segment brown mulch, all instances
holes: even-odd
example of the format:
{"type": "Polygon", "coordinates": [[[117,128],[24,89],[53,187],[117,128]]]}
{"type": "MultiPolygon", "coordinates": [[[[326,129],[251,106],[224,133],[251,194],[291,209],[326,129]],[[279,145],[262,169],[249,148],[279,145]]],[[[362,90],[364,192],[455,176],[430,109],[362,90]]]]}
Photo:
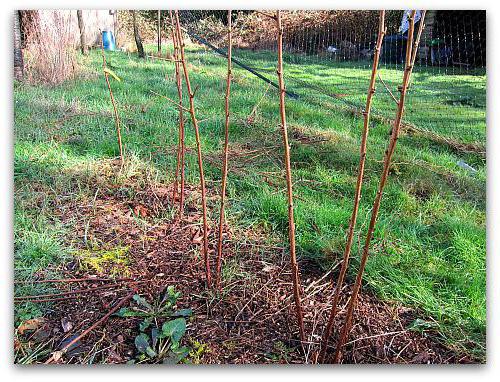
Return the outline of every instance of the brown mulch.
{"type": "MultiPolygon", "coordinates": [[[[69,244],[76,249],[128,247],[128,263],[125,275],[139,281],[139,293],[152,301],[170,284],[183,293],[178,303],[180,308],[193,308],[194,318],[188,323],[187,346],[196,342],[207,345],[207,349],[201,356],[200,363],[313,363],[316,356],[333,295],[332,282],[339,267],[325,274],[315,263],[300,261],[303,290],[303,302],[308,343],[302,349],[298,340],[298,330],[295,319],[287,251],[278,245],[271,244],[255,232],[226,232],[225,258],[226,270],[221,293],[207,291],[201,256],[201,220],[199,194],[196,188],[187,188],[185,215],[180,223],[167,214],[172,210],[172,188],[149,186],[145,189],[134,189],[132,195],[120,188],[98,191],[92,200],[63,199],[54,208],[60,220],[75,227],[69,244]]],[[[343,363],[468,363],[470,359],[442,345],[434,332],[417,333],[408,328],[418,316],[418,312],[396,304],[381,302],[369,294],[362,293],[358,302],[353,328],[344,353],[343,363]]],[[[56,303],[48,317],[55,348],[59,348],[98,320],[131,289],[124,280],[117,288],[100,290],[56,303]]],[[[113,316],[87,336],[59,362],[72,363],[124,363],[135,357],[134,339],[138,332],[138,319],[113,316]]],[[[74,261],[67,264],[63,272],[66,277],[104,276],[83,268],[77,253],[74,261]]],[[[348,297],[345,292],[334,328],[334,337],[340,331],[348,297]]],[[[94,287],[107,284],[101,281],[86,282],[59,285],[62,289],[94,287]]],[[[210,258],[215,259],[215,233],[211,230],[210,258]]],[[[335,349],[335,337],[330,344],[330,357],[335,349]]]]}

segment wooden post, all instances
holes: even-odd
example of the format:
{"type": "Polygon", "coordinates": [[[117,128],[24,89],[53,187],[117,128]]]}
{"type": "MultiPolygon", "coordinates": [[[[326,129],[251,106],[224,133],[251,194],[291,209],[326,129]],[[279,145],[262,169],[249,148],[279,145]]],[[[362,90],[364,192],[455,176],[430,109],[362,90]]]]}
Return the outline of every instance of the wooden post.
{"type": "Polygon", "coordinates": [[[300,276],[296,257],[295,238],[294,210],[293,203],[292,181],[290,157],[290,149],[288,139],[285,106],[285,88],[283,76],[283,56],[282,52],[283,38],[283,29],[281,21],[281,14],[279,10],[276,13],[276,18],[278,33],[278,66],[277,71],[279,83],[280,111],[281,124],[284,152],[284,159],[286,174],[289,224],[289,233],[290,255],[291,269],[293,284],[293,290],[295,302],[296,314],[299,328],[300,336],[302,343],[306,341],[303,318],[303,314],[300,289],[300,276]]]}
{"type": "Polygon", "coordinates": [[[182,92],[182,79],[180,71],[180,64],[179,43],[176,34],[176,30],[172,11],[169,11],[172,29],[172,38],[174,50],[174,54],[173,57],[175,65],[175,73],[178,96],[179,120],[179,135],[178,142],[177,161],[174,184],[173,187],[173,202],[175,203],[176,194],[178,190],[178,181],[179,173],[180,171],[181,184],[179,208],[179,219],[182,219],[184,206],[185,182],[185,159],[184,161],[185,151],[184,122],[182,92]]]}
{"type": "Polygon", "coordinates": [[[124,159],[121,134],[120,121],[115,101],[113,93],[111,87],[108,74],[106,70],[107,65],[105,55],[102,38],[102,31],[101,34],[101,48],[103,63],[103,70],[105,78],[110,95],[114,113],[115,124],[116,128],[118,141],[120,156],[121,165],[125,164],[124,163],[124,159]]]}
{"type": "Polygon", "coordinates": [[[202,157],[200,136],[199,131],[198,122],[196,118],[194,103],[194,94],[190,82],[188,69],[184,49],[184,45],[178,13],[178,11],[175,11],[176,27],[176,35],[179,47],[180,47],[181,60],[187,89],[189,97],[191,119],[194,127],[197,146],[197,151],[200,179],[201,193],[203,216],[203,253],[207,283],[208,288],[211,284],[211,276],[210,263],[208,255],[208,227],[207,218],[206,195],[205,182],[202,157]]]}
{"type": "Polygon", "coordinates": [[[367,140],[369,131],[370,115],[372,100],[376,90],[375,85],[382,43],[385,33],[385,11],[381,10],[379,16],[379,27],[377,40],[374,55],[371,75],[368,90],[365,109],[363,113],[364,119],[363,131],[360,149],[360,157],[353,209],[350,221],[346,246],[344,252],[342,266],[337,280],[336,287],[329,319],[323,335],[319,357],[319,362],[323,363],[325,359],[327,349],[328,341],[331,335],[336,314],[339,299],[346,272],[348,268],[349,260],[354,234],[361,195],[367,147],[367,140]]]}
{"type": "Polygon", "coordinates": [[[405,68],[401,87],[400,88],[400,97],[398,105],[396,118],[393,127],[388,147],[385,153],[382,173],[376,197],[373,206],[369,227],[364,246],[359,269],[357,275],[350,300],[349,301],[348,308],[343,328],[338,341],[334,361],[336,364],[340,361],[342,349],[344,345],[351,327],[353,313],[356,302],[361,286],[362,278],[366,264],[371,241],[373,234],[383,193],[390,167],[391,161],[396,145],[404,112],[404,105],[409,81],[413,67],[412,57],[417,57],[412,55],[412,47],[414,31],[414,22],[416,10],[411,12],[409,23],[408,36],[405,63],[405,68]]]}
{"type": "Polygon", "coordinates": [[[230,91],[232,75],[232,66],[231,62],[232,56],[232,31],[231,10],[228,10],[228,38],[227,61],[227,75],[226,82],[225,105],[225,124],[224,147],[224,151],[222,171],[221,200],[219,221],[218,244],[218,250],[216,268],[216,288],[220,287],[222,252],[223,241],[222,237],[223,233],[224,217],[224,211],[226,195],[226,189],[228,165],[229,126],[230,122],[229,105],[230,91]]]}

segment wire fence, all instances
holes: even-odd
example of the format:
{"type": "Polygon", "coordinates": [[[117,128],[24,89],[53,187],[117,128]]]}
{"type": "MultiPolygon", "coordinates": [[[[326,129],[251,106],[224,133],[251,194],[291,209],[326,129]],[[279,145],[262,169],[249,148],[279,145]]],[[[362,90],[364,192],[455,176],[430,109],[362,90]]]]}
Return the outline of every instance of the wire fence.
{"type": "MultiPolygon", "coordinates": [[[[407,101],[405,122],[408,129],[453,143],[460,150],[484,153],[486,136],[486,11],[427,11],[417,60],[407,101]]],[[[285,77],[289,95],[311,106],[342,110],[361,115],[364,106],[378,27],[378,11],[291,11],[283,12],[285,77]]],[[[276,29],[273,11],[234,11],[233,16],[233,58],[236,70],[242,70],[253,74],[256,81],[261,81],[265,89],[276,86],[276,29]]],[[[372,115],[380,120],[388,122],[394,117],[395,99],[402,76],[406,42],[405,11],[387,11],[386,16],[387,31],[382,48],[379,75],[377,81],[377,95],[374,99],[372,115]]],[[[222,66],[226,50],[227,11],[180,11],[181,22],[189,38],[201,49],[189,51],[193,59],[216,60],[219,56],[222,66]]]]}

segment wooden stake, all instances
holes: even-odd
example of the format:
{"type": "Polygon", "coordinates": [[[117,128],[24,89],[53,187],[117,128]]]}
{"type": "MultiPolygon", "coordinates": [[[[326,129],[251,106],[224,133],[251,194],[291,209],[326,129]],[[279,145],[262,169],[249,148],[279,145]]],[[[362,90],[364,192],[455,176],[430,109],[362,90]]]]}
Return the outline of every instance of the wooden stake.
{"type": "Polygon", "coordinates": [[[232,75],[232,67],[231,63],[232,55],[232,31],[231,10],[228,10],[228,40],[227,63],[226,93],[225,96],[225,129],[224,152],[222,172],[221,199],[219,222],[218,243],[218,250],[216,268],[216,287],[220,288],[222,253],[222,249],[223,241],[222,237],[223,233],[224,217],[224,211],[226,195],[226,189],[228,165],[229,126],[230,122],[229,106],[230,90],[232,75]]]}
{"type": "Polygon", "coordinates": [[[184,77],[189,97],[191,119],[194,127],[197,146],[197,151],[200,179],[201,193],[203,216],[203,253],[207,283],[209,288],[211,284],[211,276],[210,263],[208,255],[208,227],[207,218],[206,195],[205,182],[202,157],[199,129],[194,106],[194,94],[191,87],[188,69],[185,57],[184,46],[179,18],[178,11],[175,11],[176,31],[176,36],[180,50],[182,67],[183,67],[184,77]]]}
{"type": "Polygon", "coordinates": [[[278,32],[278,66],[277,71],[279,83],[280,107],[281,127],[283,140],[284,152],[284,158],[286,174],[288,203],[289,231],[290,257],[296,313],[299,329],[301,341],[304,343],[306,341],[303,318],[303,313],[301,301],[300,284],[300,276],[296,257],[294,213],[290,156],[290,149],[288,139],[285,106],[285,88],[283,76],[283,55],[282,51],[283,39],[283,29],[281,21],[281,14],[279,10],[275,12],[278,32]]]}
{"type": "Polygon", "coordinates": [[[178,177],[180,171],[181,185],[179,208],[179,219],[182,219],[184,207],[185,183],[185,138],[183,109],[184,110],[182,98],[182,78],[180,70],[180,65],[181,61],[179,57],[179,43],[176,34],[176,30],[172,11],[169,11],[172,27],[172,37],[174,48],[175,74],[178,95],[179,119],[179,135],[178,142],[177,161],[174,185],[173,189],[173,200],[175,203],[176,194],[178,190],[178,177]]]}
{"type": "Polygon", "coordinates": [[[362,278],[368,257],[368,254],[384,189],[389,171],[392,157],[395,149],[401,125],[401,121],[404,113],[404,105],[409,81],[413,67],[413,63],[412,58],[417,56],[412,54],[412,47],[414,31],[414,22],[416,10],[411,12],[409,23],[407,46],[404,75],[400,89],[400,98],[398,103],[397,114],[394,123],[388,147],[385,153],[384,160],[383,169],[376,197],[373,206],[369,227],[364,246],[359,269],[357,275],[351,296],[349,301],[348,308],[342,331],[338,341],[334,361],[336,364],[340,361],[342,349],[344,345],[351,327],[353,313],[356,302],[361,286],[362,278]]]}
{"type": "Polygon", "coordinates": [[[363,180],[367,146],[367,141],[369,130],[370,114],[373,97],[375,93],[375,84],[381,48],[385,32],[385,11],[381,9],[379,17],[379,25],[378,36],[374,54],[372,71],[368,89],[365,111],[364,112],[364,124],[361,144],[360,149],[360,157],[353,209],[350,221],[347,240],[343,258],[342,266],[337,280],[336,287],[329,319],[323,335],[319,357],[319,362],[323,363],[325,358],[328,341],[331,335],[336,314],[339,299],[346,272],[348,267],[358,212],[363,180]]]}
{"type": "Polygon", "coordinates": [[[105,78],[110,95],[111,100],[114,112],[115,125],[116,129],[119,148],[121,165],[124,165],[124,160],[121,134],[120,121],[115,101],[113,93],[111,87],[108,74],[106,70],[107,64],[104,51],[103,42],[101,36],[101,49],[103,61],[103,70],[105,78]]]}

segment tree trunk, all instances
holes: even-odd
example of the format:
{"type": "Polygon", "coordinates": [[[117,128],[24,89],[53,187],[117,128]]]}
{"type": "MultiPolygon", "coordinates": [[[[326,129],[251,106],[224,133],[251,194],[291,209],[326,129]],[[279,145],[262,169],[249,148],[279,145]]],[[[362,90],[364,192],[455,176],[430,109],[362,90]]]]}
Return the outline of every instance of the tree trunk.
{"type": "Polygon", "coordinates": [[[162,11],[158,10],[157,21],[157,43],[158,55],[161,56],[161,12],[162,11]]]}
{"type": "Polygon", "coordinates": [[[145,58],[145,55],[143,46],[141,38],[139,32],[136,20],[136,11],[132,10],[131,13],[132,13],[133,21],[134,38],[136,43],[139,58],[145,58]]]}
{"type": "Polygon", "coordinates": [[[80,37],[81,53],[84,55],[88,54],[87,53],[87,48],[85,38],[85,27],[82,14],[82,10],[77,10],[77,14],[78,24],[80,32],[80,37]]]}
{"type": "Polygon", "coordinates": [[[16,80],[22,80],[24,76],[24,63],[22,49],[21,32],[19,15],[19,11],[15,11],[14,14],[14,75],[16,80]]]}

